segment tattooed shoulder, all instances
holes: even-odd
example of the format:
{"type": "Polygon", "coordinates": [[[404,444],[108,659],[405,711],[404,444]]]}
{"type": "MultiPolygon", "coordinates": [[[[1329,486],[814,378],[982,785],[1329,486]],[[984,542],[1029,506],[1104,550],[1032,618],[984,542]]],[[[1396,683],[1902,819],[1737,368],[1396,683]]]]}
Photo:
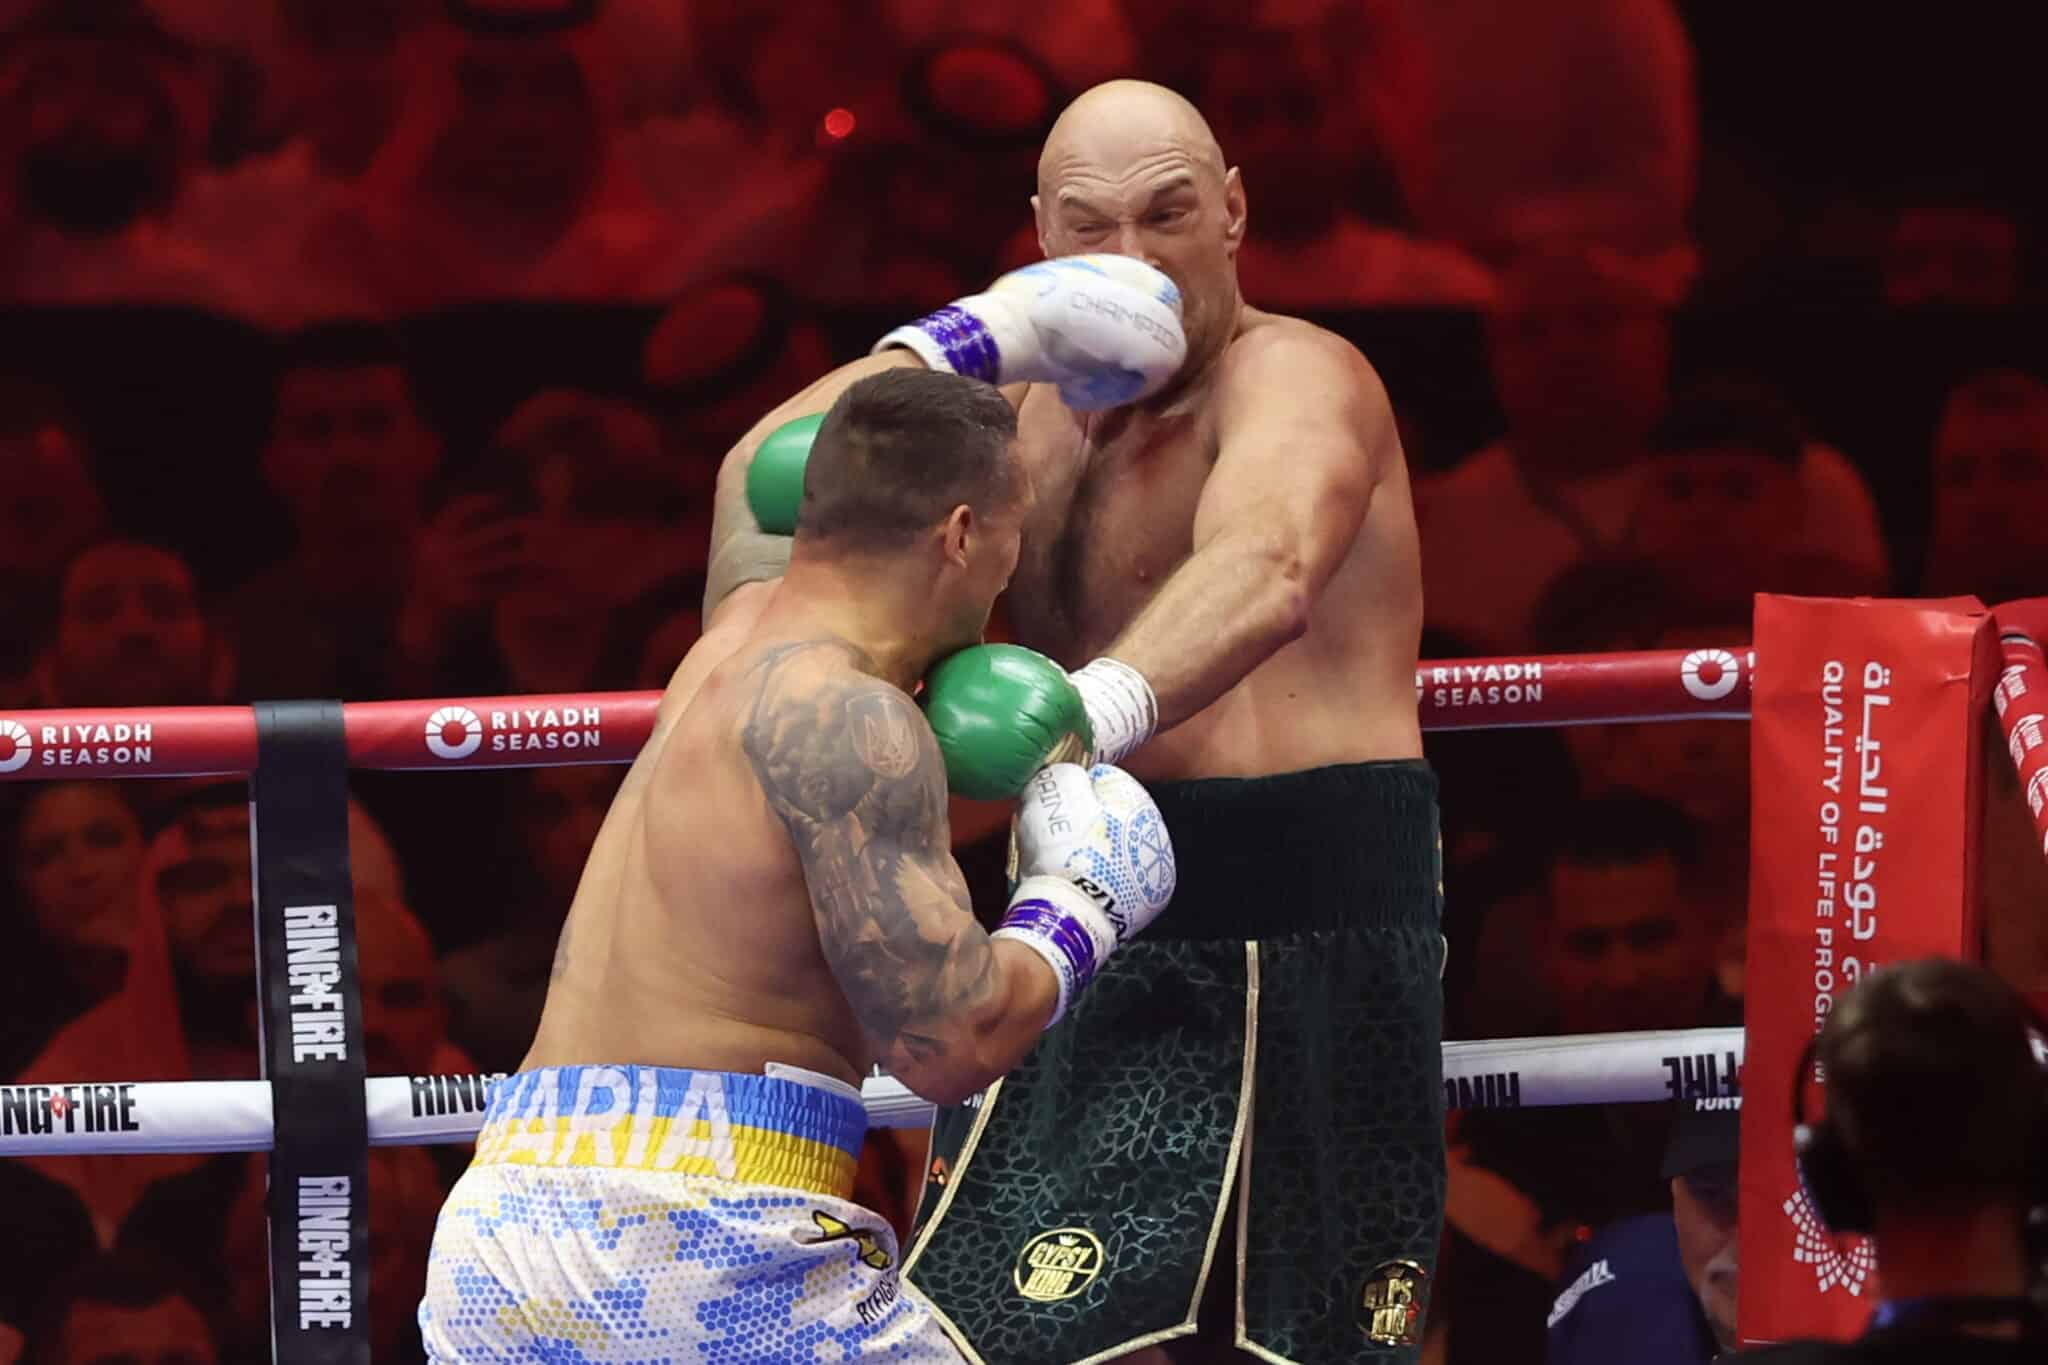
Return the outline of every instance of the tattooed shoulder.
{"type": "Polygon", "coordinates": [[[950,1046],[950,1017],[993,991],[994,963],[989,944],[972,917],[965,882],[951,856],[943,762],[929,726],[909,696],[853,666],[848,655],[796,649],[763,661],[757,698],[744,728],[743,745],[764,791],[790,835],[803,868],[823,950],[844,993],[883,1061],[900,1066],[941,1054],[950,1046]]]}
{"type": "Polygon", "coordinates": [[[850,689],[845,702],[845,712],[856,752],[877,776],[888,780],[908,776],[918,768],[922,756],[920,739],[930,734],[912,702],[897,689],[882,683],[876,687],[850,689]]]}
{"type": "Polygon", "coordinates": [[[757,666],[760,681],[755,701],[742,733],[742,745],[768,797],[784,821],[815,825],[837,821],[863,806],[893,826],[929,814],[944,801],[943,765],[931,732],[916,704],[900,690],[859,670],[866,657],[840,642],[814,642],[772,650],[757,666]]]}

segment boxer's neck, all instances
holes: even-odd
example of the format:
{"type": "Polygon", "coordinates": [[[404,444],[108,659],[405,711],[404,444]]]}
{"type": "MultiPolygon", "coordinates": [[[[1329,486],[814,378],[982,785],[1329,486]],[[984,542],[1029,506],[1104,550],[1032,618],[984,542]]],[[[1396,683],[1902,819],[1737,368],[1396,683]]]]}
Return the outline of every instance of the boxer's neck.
{"type": "Polygon", "coordinates": [[[1191,350],[1179,372],[1155,395],[1118,412],[1139,411],[1163,418],[1184,415],[1205,401],[1222,360],[1232,343],[1243,333],[1256,310],[1248,308],[1233,282],[1225,323],[1199,339],[1190,337],[1191,350]]]}
{"type": "Polygon", "coordinates": [[[866,653],[875,675],[909,692],[922,676],[937,651],[933,637],[933,605],[926,585],[909,586],[868,559],[810,554],[800,551],[793,557],[780,588],[763,618],[761,631],[774,633],[815,631],[842,639],[866,653]]]}

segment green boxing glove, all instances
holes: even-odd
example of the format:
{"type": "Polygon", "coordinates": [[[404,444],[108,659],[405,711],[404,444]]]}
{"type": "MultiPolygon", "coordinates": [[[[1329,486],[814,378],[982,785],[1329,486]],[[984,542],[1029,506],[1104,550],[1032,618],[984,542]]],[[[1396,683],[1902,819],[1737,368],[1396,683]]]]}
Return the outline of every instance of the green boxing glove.
{"type": "Polygon", "coordinates": [[[1059,664],[1029,649],[1005,643],[967,647],[939,662],[926,677],[922,703],[944,758],[951,792],[971,799],[998,800],[1017,797],[1040,769],[1054,762],[1081,762],[1094,743],[1089,716],[1079,692],[1059,664]]]}
{"type": "Polygon", "coordinates": [[[793,419],[769,433],[755,453],[747,469],[747,502],[763,531],[787,536],[795,532],[803,490],[805,468],[814,438],[826,415],[819,413],[793,419]]]}

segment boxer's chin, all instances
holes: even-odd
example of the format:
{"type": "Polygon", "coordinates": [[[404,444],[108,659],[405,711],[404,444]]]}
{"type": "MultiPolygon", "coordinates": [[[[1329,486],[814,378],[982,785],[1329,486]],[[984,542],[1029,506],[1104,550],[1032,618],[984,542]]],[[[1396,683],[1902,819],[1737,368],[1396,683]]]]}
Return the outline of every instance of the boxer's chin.
{"type": "Polygon", "coordinates": [[[934,656],[940,658],[984,642],[989,612],[960,611],[950,620],[937,641],[934,656]]]}

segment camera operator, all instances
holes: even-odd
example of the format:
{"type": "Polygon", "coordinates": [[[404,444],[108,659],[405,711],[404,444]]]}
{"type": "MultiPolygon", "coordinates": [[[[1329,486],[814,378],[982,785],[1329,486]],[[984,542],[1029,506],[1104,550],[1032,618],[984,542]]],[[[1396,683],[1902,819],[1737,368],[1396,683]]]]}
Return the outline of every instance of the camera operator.
{"type": "Polygon", "coordinates": [[[1876,971],[1843,998],[1800,1062],[1794,1098],[1795,1143],[1808,1196],[1833,1233],[1873,1236],[1882,1294],[1863,1337],[1849,1343],[1783,1343],[1743,1356],[1785,1365],[1888,1365],[1924,1362],[1988,1365],[2048,1359],[2048,1315],[2044,1315],[2042,1206],[2048,1202],[2048,1074],[2043,1070],[2041,1022],[2015,990],[1980,966],[1929,958],[1876,971]],[[1814,1118],[1807,1090],[1816,1077],[1826,1082],[1825,1112],[1814,1118]]]}

